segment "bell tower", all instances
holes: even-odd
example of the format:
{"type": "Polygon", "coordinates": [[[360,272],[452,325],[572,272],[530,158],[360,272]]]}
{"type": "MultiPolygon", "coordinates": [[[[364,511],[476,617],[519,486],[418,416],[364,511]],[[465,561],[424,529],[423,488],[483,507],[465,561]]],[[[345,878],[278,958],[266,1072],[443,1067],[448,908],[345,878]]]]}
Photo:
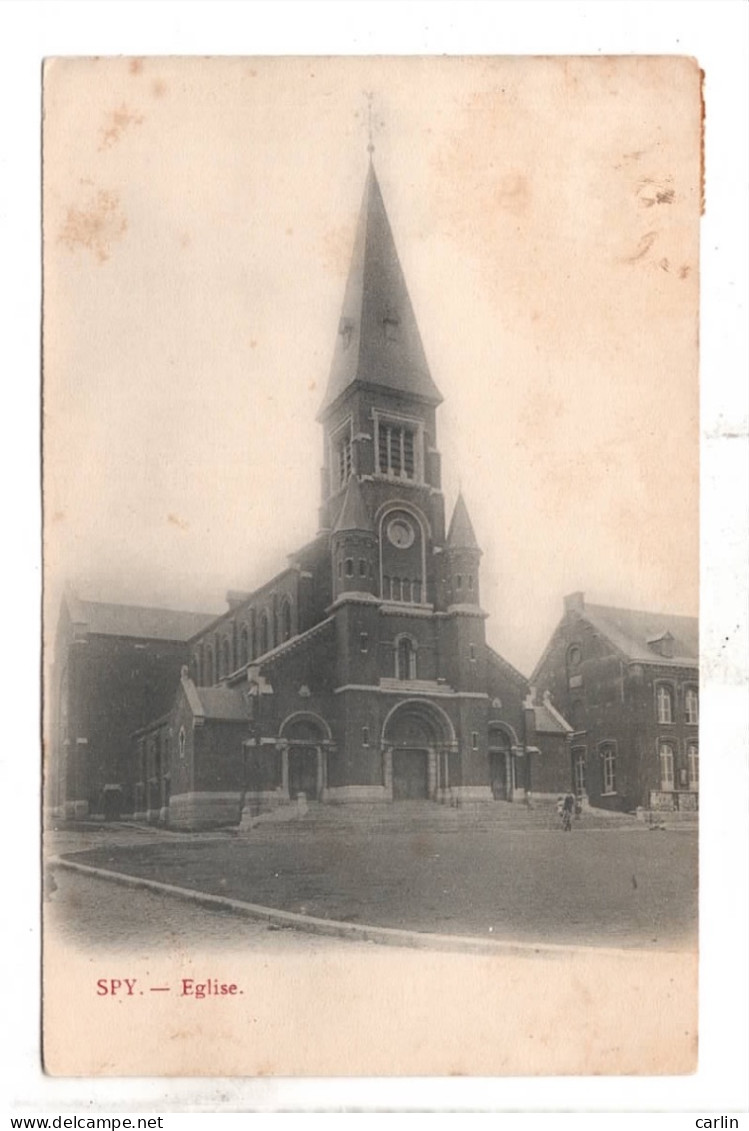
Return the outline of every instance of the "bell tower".
{"type": "Polygon", "coordinates": [[[387,600],[424,603],[437,601],[437,580],[432,565],[434,547],[444,543],[444,503],[441,488],[441,465],[436,443],[436,409],[443,398],[432,379],[370,152],[370,159],[326,394],[318,416],[324,428],[324,452],[321,488],[320,529],[335,531],[346,505],[348,482],[355,477],[363,504],[382,552],[376,569],[374,593],[387,600]]]}

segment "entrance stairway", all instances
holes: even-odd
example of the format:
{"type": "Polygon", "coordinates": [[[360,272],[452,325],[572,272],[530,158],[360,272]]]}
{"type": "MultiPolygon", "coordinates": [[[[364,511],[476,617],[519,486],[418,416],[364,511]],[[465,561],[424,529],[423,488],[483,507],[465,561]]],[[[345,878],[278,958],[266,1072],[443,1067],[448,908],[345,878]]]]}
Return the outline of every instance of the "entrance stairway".
{"type": "MultiPolygon", "coordinates": [[[[560,830],[560,821],[554,803],[536,803],[531,809],[522,803],[510,803],[501,801],[467,804],[456,807],[421,800],[388,803],[355,803],[337,805],[309,802],[306,811],[293,822],[295,828],[322,832],[341,832],[348,828],[390,835],[424,833],[456,832],[462,829],[480,831],[501,828],[560,830]]],[[[588,809],[574,822],[573,829],[644,827],[635,815],[588,809]]],[[[263,823],[265,830],[276,823],[271,819],[263,823]]],[[[284,823],[288,830],[288,819],[284,823]]]]}

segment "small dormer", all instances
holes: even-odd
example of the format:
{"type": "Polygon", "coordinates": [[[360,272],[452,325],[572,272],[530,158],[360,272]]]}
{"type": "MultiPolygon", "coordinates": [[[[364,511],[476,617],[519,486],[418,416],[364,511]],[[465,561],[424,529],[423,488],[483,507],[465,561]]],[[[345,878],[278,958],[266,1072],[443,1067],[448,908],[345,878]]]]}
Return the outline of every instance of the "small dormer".
{"type": "Polygon", "coordinates": [[[660,635],[648,639],[647,642],[649,648],[654,652],[664,658],[672,659],[674,654],[674,638],[670,632],[666,631],[660,635]]]}

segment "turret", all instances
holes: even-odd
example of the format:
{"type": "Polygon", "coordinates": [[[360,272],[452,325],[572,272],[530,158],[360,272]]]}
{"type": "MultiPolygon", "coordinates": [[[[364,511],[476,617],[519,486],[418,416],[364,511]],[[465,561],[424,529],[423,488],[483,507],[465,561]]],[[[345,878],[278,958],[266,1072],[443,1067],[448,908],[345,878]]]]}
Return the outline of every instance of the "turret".
{"type": "Polygon", "coordinates": [[[362,593],[373,594],[376,588],[377,570],[377,540],[373,524],[363,499],[357,477],[353,475],[349,478],[340,513],[331,534],[331,545],[334,601],[345,593],[362,593]]]}
{"type": "Polygon", "coordinates": [[[479,547],[467,508],[461,492],[457,499],[448,531],[444,554],[444,575],[446,603],[448,607],[464,605],[479,606],[480,602],[479,589],[479,566],[482,553],[479,547]]]}

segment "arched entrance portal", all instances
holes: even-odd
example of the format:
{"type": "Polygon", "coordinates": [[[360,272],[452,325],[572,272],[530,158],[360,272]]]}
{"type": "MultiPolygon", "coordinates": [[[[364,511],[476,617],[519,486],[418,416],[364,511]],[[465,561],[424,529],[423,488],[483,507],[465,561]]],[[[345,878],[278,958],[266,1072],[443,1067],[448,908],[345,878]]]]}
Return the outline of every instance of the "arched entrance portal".
{"type": "Polygon", "coordinates": [[[308,800],[319,800],[326,786],[327,772],[326,752],[330,736],[328,728],[324,722],[313,715],[299,715],[285,720],[281,728],[282,744],[282,776],[290,799],[293,800],[304,794],[308,800]]]}
{"type": "Polygon", "coordinates": [[[514,733],[502,724],[490,723],[489,728],[489,756],[490,778],[492,793],[495,800],[513,800],[516,788],[516,770],[514,753],[517,749],[514,733]]]}
{"type": "Polygon", "coordinates": [[[457,749],[452,726],[447,715],[433,704],[417,700],[411,700],[400,704],[391,711],[384,724],[382,740],[384,784],[394,801],[431,799],[436,800],[449,789],[449,752],[457,749]]]}

